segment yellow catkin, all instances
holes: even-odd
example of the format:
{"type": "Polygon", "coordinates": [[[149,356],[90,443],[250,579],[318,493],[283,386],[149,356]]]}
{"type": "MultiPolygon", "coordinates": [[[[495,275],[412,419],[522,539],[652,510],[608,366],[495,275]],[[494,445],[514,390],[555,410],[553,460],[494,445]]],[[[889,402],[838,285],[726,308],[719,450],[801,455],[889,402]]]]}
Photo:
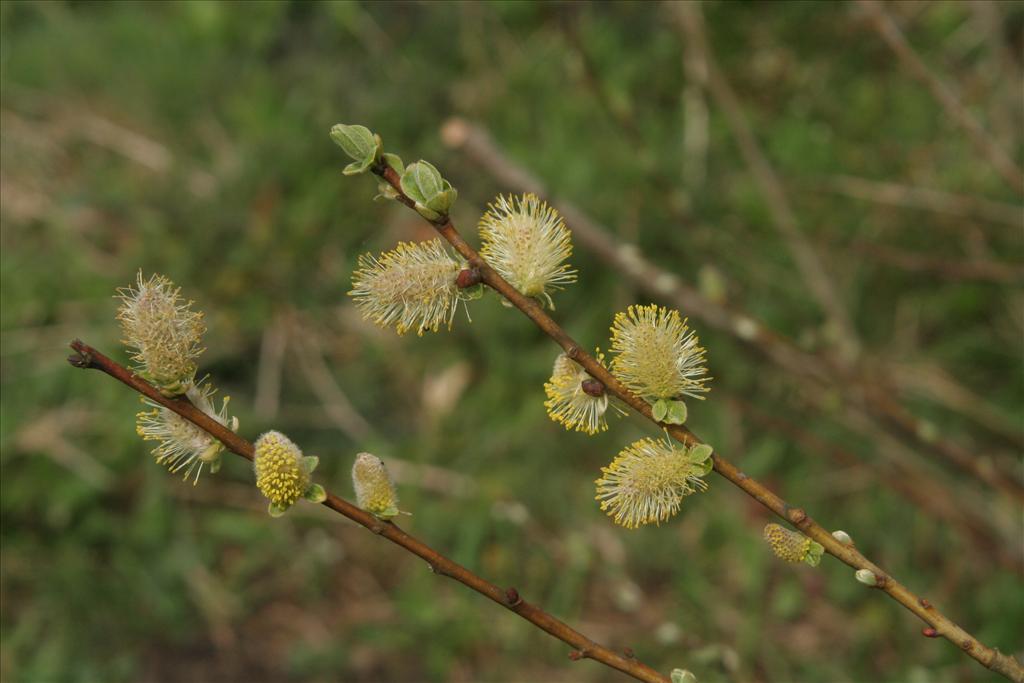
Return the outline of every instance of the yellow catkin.
{"type": "Polygon", "coordinates": [[[281,509],[285,509],[294,504],[311,486],[311,477],[307,469],[302,466],[303,455],[298,446],[282,433],[275,431],[269,431],[259,437],[255,444],[254,466],[257,486],[263,495],[274,505],[281,509]]]}
{"type": "Polygon", "coordinates": [[[365,318],[382,327],[394,327],[399,335],[411,330],[422,336],[425,331],[437,332],[443,324],[450,329],[458,303],[463,296],[455,281],[464,264],[448,254],[440,239],[436,238],[422,243],[399,243],[396,248],[377,257],[367,253],[359,257],[358,266],[352,277],[352,290],[348,292],[365,318]]]}
{"type": "MultiPolygon", "coordinates": [[[[157,463],[166,466],[171,473],[181,472],[187,481],[194,473],[193,484],[197,483],[204,464],[215,470],[224,447],[220,442],[205,431],[171,410],[145,398],[143,402],[152,409],[137,413],[136,432],[145,440],[159,442],[152,452],[157,463]]],[[[219,410],[214,408],[212,397],[216,390],[209,383],[189,384],[185,394],[193,405],[220,424],[235,431],[238,426],[237,418],[229,418],[226,411],[230,398],[225,396],[219,410]]]]}
{"type": "Polygon", "coordinates": [[[155,275],[145,281],[140,270],[136,285],[117,290],[121,302],[117,315],[122,327],[123,341],[129,348],[137,370],[163,388],[173,388],[172,393],[183,393],[186,386],[193,380],[196,370],[195,360],[202,351],[199,345],[206,330],[201,312],[190,310],[193,302],[181,300],[179,288],[163,275],[155,275]]]}
{"type": "MultiPolygon", "coordinates": [[[[591,435],[607,430],[606,413],[611,400],[606,392],[596,397],[583,391],[583,382],[594,380],[581,366],[564,354],[560,354],[556,359],[550,379],[545,383],[544,388],[547,399],[544,405],[550,418],[563,426],[568,430],[577,430],[591,435]]],[[[597,350],[596,359],[604,366],[604,356],[597,350]]]]}
{"type": "Polygon", "coordinates": [[[602,468],[602,477],[596,480],[597,490],[596,500],[600,501],[600,508],[610,516],[615,523],[627,528],[634,528],[653,523],[657,525],[675,515],[679,510],[684,497],[708,487],[701,477],[704,471],[703,467],[694,461],[693,448],[675,447],[672,443],[646,438],[635,442],[621,451],[608,466],[602,468]]]}
{"type": "Polygon", "coordinates": [[[576,280],[576,272],[565,262],[572,253],[571,235],[557,211],[531,193],[518,197],[498,197],[481,219],[478,227],[481,240],[480,254],[500,275],[524,295],[536,298],[554,309],[550,292],[576,280]]]}
{"type": "Polygon", "coordinates": [[[775,555],[786,562],[793,563],[803,562],[807,557],[813,543],[811,539],[797,532],[774,523],[768,523],[763,530],[764,538],[775,555]]]}
{"type": "Polygon", "coordinates": [[[705,365],[705,350],[700,346],[698,338],[688,327],[677,311],[653,305],[646,306],[630,306],[625,313],[617,313],[612,326],[611,351],[614,355],[611,366],[613,374],[632,391],[650,402],[662,399],[674,399],[684,395],[699,398],[710,389],[704,385],[710,380],[705,365]]]}

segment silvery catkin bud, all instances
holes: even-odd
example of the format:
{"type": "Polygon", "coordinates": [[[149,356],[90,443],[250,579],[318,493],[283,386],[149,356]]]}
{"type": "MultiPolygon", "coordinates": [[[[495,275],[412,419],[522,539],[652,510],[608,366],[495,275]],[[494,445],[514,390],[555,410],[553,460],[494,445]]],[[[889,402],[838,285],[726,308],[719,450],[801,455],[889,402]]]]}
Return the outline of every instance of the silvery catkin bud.
{"type": "Polygon", "coordinates": [[[398,505],[398,499],[394,484],[382,460],[371,454],[363,452],[357,455],[352,471],[352,478],[357,500],[357,505],[361,508],[382,519],[388,519],[399,514],[398,505]]]}

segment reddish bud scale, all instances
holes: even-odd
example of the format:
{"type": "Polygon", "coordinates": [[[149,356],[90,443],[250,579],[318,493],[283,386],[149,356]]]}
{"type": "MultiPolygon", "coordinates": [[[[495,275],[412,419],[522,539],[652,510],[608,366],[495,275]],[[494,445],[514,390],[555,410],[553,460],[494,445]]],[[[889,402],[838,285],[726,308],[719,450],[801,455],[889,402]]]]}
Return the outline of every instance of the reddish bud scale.
{"type": "Polygon", "coordinates": [[[936,629],[931,627],[927,627],[922,630],[922,635],[929,638],[935,638],[940,637],[936,629]]]}
{"type": "Polygon", "coordinates": [[[604,384],[597,380],[593,379],[586,379],[580,385],[583,392],[592,397],[599,397],[603,396],[605,392],[605,388],[604,384]]]}
{"type": "Polygon", "coordinates": [[[464,269],[459,272],[456,279],[456,285],[461,289],[468,288],[480,284],[482,281],[482,277],[478,269],[473,268],[471,269],[464,269]]]}

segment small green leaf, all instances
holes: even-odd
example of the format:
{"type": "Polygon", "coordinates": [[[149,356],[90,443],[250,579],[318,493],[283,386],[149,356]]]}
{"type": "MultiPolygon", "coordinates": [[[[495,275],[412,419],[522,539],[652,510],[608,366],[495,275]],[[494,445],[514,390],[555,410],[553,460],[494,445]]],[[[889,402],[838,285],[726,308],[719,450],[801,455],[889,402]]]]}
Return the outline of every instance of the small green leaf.
{"type": "Polygon", "coordinates": [[[326,491],[322,485],[316,484],[312,484],[303,495],[304,498],[309,501],[315,503],[321,503],[325,501],[327,497],[326,491]]]}
{"type": "Polygon", "coordinates": [[[421,160],[408,166],[402,175],[400,184],[404,193],[417,203],[426,206],[428,201],[445,189],[442,177],[435,167],[423,160],[421,160]]]}
{"type": "Polygon", "coordinates": [[[364,163],[368,166],[374,159],[378,145],[378,138],[366,127],[359,125],[337,124],[331,128],[330,136],[345,152],[349,156],[358,163],[364,163]]]}
{"type": "Polygon", "coordinates": [[[665,420],[668,423],[681,425],[685,423],[688,415],[687,407],[683,401],[670,401],[668,407],[668,414],[665,420]]]}
{"type": "Polygon", "coordinates": [[[654,403],[652,407],[652,415],[655,420],[659,422],[664,421],[669,411],[669,403],[664,399],[660,399],[654,403]]]}
{"type": "Polygon", "coordinates": [[[400,176],[405,173],[405,167],[403,161],[398,155],[391,153],[383,153],[382,156],[386,163],[391,168],[400,176]]]}
{"type": "Polygon", "coordinates": [[[460,290],[459,298],[466,300],[476,300],[481,299],[484,295],[484,286],[481,282],[480,284],[460,290]]]}
{"type": "Polygon", "coordinates": [[[813,567],[818,566],[824,553],[824,547],[816,542],[811,541],[811,544],[804,558],[804,562],[813,567]]]}
{"type": "Polygon", "coordinates": [[[210,463],[209,469],[211,474],[215,474],[221,469],[222,458],[218,457],[210,463]]]}
{"type": "Polygon", "coordinates": [[[712,471],[714,467],[714,461],[709,459],[701,463],[702,469],[701,476],[706,475],[712,471]]]}
{"type": "Polygon", "coordinates": [[[441,218],[441,214],[429,208],[418,202],[417,202],[414,207],[419,214],[430,221],[436,221],[441,218]]]}
{"type": "Polygon", "coordinates": [[[301,466],[307,473],[311,473],[315,470],[319,463],[319,458],[316,456],[303,456],[301,466]]]}
{"type": "Polygon", "coordinates": [[[708,460],[713,452],[713,448],[707,444],[700,444],[689,450],[689,458],[692,463],[697,464],[702,463],[708,460]]]}
{"type": "Polygon", "coordinates": [[[400,511],[394,506],[392,506],[379,513],[376,513],[375,517],[376,516],[381,519],[389,519],[394,517],[400,514],[400,511]]]}
{"type": "Polygon", "coordinates": [[[360,162],[353,162],[347,165],[341,172],[345,175],[357,175],[366,172],[372,164],[373,161],[372,156],[369,160],[360,162]]]}
{"type": "Polygon", "coordinates": [[[437,194],[426,202],[426,206],[431,209],[437,211],[442,214],[447,214],[450,208],[457,198],[457,191],[452,187],[437,194]]]}
{"type": "Polygon", "coordinates": [[[270,516],[276,518],[281,517],[288,509],[280,507],[274,503],[270,503],[268,506],[268,512],[270,516]]]}

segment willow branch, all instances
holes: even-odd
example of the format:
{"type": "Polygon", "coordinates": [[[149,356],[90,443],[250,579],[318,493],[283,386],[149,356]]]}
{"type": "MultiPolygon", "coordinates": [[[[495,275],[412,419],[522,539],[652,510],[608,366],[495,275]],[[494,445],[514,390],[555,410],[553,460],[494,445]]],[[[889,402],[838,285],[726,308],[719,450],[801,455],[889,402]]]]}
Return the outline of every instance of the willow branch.
{"type": "MultiPolygon", "coordinates": [[[[573,660],[588,658],[629,675],[638,680],[653,683],[668,683],[669,679],[631,656],[621,655],[595,642],[538,607],[522,599],[515,588],[503,589],[441,554],[388,520],[384,521],[329,492],[323,505],[426,561],[434,573],[451,578],[486,597],[574,648],[570,655],[573,660]]],[[[76,353],[67,359],[74,367],[100,370],[155,402],[173,411],[218,439],[232,452],[250,461],[254,458],[254,448],[251,443],[215,421],[184,398],[173,399],[165,397],[153,386],[121,365],[79,340],[74,340],[70,346],[76,353]]]]}
{"type": "Polygon", "coordinates": [[[748,348],[755,350],[795,377],[806,378],[823,387],[843,386],[842,399],[848,406],[869,417],[882,434],[887,431],[911,447],[955,468],[1018,502],[1024,501],[1024,486],[1015,474],[997,466],[956,443],[945,433],[935,440],[927,437],[935,430],[890,397],[896,393],[887,372],[867,373],[872,359],[864,357],[865,367],[855,372],[827,357],[806,351],[793,341],[745,312],[709,299],[697,289],[646,258],[634,245],[617,242],[608,228],[599,224],[571,203],[554,199],[541,182],[524,169],[508,159],[485,130],[460,119],[452,119],[445,124],[441,135],[449,146],[462,148],[507,186],[544,197],[555,204],[573,230],[574,238],[600,259],[629,279],[634,285],[657,298],[671,300],[676,306],[713,327],[734,336],[748,348]]]}
{"type": "Polygon", "coordinates": [[[962,104],[950,85],[933,73],[909,43],[902,32],[877,0],[858,0],[879,35],[914,78],[923,83],[952,120],[966,132],[972,143],[986,158],[1004,180],[1018,193],[1024,194],[1024,173],[1004,150],[989,134],[980,123],[962,104]]]}
{"type": "MultiPolygon", "coordinates": [[[[946,638],[984,666],[1019,683],[1024,683],[1024,668],[1013,658],[983,644],[944,615],[927,600],[916,595],[859,552],[853,545],[843,544],[799,507],[791,505],[760,482],[751,477],[716,451],[712,456],[714,470],[772,512],[823,546],[827,552],[854,569],[867,569],[875,575],[877,588],[927,623],[930,635],[946,638]]],[[[470,265],[480,273],[482,282],[502,296],[531,320],[562,348],[567,357],[578,363],[593,377],[605,385],[606,390],[686,446],[702,443],[698,436],[684,426],[663,424],[655,420],[648,403],[631,392],[548,315],[537,302],[521,293],[502,277],[464,240],[448,217],[443,217],[437,221],[428,221],[470,265]]],[[[415,210],[415,202],[402,192],[398,173],[384,164],[378,164],[372,170],[394,188],[398,201],[415,210]]]]}

